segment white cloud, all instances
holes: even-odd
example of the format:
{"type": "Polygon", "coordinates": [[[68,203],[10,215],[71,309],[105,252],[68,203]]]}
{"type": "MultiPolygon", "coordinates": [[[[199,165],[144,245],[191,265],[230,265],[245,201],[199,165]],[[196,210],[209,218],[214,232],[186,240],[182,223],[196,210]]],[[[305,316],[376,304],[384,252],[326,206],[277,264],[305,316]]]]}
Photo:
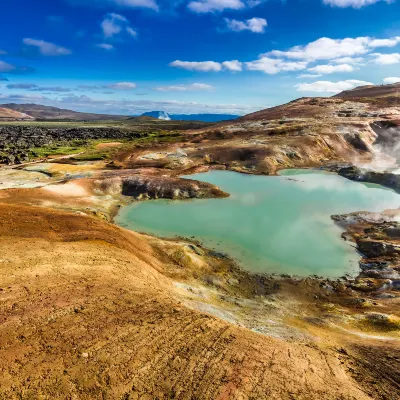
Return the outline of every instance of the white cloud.
{"type": "Polygon", "coordinates": [[[165,86],[157,87],[155,90],[162,92],[176,91],[177,92],[191,91],[212,90],[215,88],[211,85],[200,83],[192,83],[194,84],[186,85],[177,85],[165,86]]]}
{"type": "Polygon", "coordinates": [[[333,65],[327,64],[329,65],[318,65],[312,68],[309,68],[308,70],[317,74],[322,74],[320,75],[342,72],[350,72],[354,71],[354,67],[352,65],[346,64],[341,64],[333,65]]]}
{"type": "Polygon", "coordinates": [[[312,61],[323,60],[331,60],[343,57],[351,57],[369,53],[372,48],[381,47],[393,47],[396,43],[400,43],[400,37],[396,37],[387,39],[376,39],[369,37],[346,38],[342,39],[334,39],[323,37],[311,42],[304,46],[296,46],[291,48],[287,51],[274,50],[264,54],[264,56],[270,56],[312,61]]]}
{"type": "Polygon", "coordinates": [[[306,68],[309,62],[303,61],[289,62],[278,59],[267,57],[264,56],[254,61],[250,62],[246,62],[246,66],[248,70],[257,71],[261,71],[267,74],[276,74],[282,71],[297,71],[302,70],[306,68]]]}
{"type": "Polygon", "coordinates": [[[133,37],[137,37],[137,31],[136,31],[130,27],[127,27],[126,30],[129,35],[133,37]]]}
{"type": "Polygon", "coordinates": [[[113,2],[118,5],[127,7],[131,7],[135,8],[136,7],[140,8],[140,7],[153,9],[157,11],[158,11],[159,8],[155,0],[111,0],[111,2],[113,2]]]}
{"type": "Polygon", "coordinates": [[[342,57],[333,60],[330,62],[337,64],[359,64],[364,62],[364,58],[360,57],[342,57]]]}
{"type": "Polygon", "coordinates": [[[107,38],[111,37],[121,32],[122,28],[121,23],[126,23],[127,19],[124,17],[118,14],[114,13],[109,13],[111,14],[107,14],[106,18],[101,22],[101,26],[104,36],[107,38]]]}
{"type": "Polygon", "coordinates": [[[28,46],[32,46],[38,48],[39,52],[43,55],[48,56],[55,56],[68,55],[72,53],[72,51],[68,49],[43,40],[38,40],[29,38],[25,38],[24,40],[23,38],[23,43],[28,46]]]}
{"type": "MultiPolygon", "coordinates": [[[[381,0],[323,0],[323,3],[334,7],[338,7],[342,8],[351,7],[356,8],[358,9],[363,7],[366,6],[377,3],[379,1],[383,1],[381,0]]],[[[385,2],[389,2],[388,0],[385,2]]]]}
{"type": "Polygon", "coordinates": [[[220,62],[210,61],[195,62],[191,61],[183,61],[177,60],[169,64],[169,66],[185,69],[190,71],[207,72],[219,72],[223,70],[227,70],[233,72],[238,72],[242,71],[242,63],[237,60],[225,61],[221,63],[220,62]]]}
{"type": "Polygon", "coordinates": [[[374,62],[379,65],[391,65],[395,64],[400,63],[400,53],[383,54],[379,53],[370,54],[375,57],[374,62]]]}
{"type": "Polygon", "coordinates": [[[267,26],[267,22],[266,19],[262,18],[252,18],[245,21],[242,21],[233,19],[225,18],[225,21],[227,25],[230,30],[238,32],[247,30],[252,32],[255,33],[264,33],[265,31],[265,27],[267,26]]]}
{"type": "Polygon", "coordinates": [[[137,37],[137,32],[130,26],[127,18],[122,15],[114,13],[108,13],[104,19],[101,23],[101,27],[103,34],[105,38],[110,38],[122,32],[126,32],[130,36],[137,37]]]}
{"type": "Polygon", "coordinates": [[[367,45],[369,41],[367,37],[336,39],[332,39],[324,37],[319,39],[304,46],[297,46],[293,47],[287,51],[274,50],[265,54],[271,56],[284,57],[294,59],[299,59],[311,61],[322,60],[328,60],[341,57],[362,54],[368,52],[367,45]]]}
{"type": "Polygon", "coordinates": [[[399,83],[400,81],[400,77],[388,77],[383,80],[384,85],[385,84],[390,84],[399,83]]]}
{"type": "Polygon", "coordinates": [[[7,52],[1,49],[0,50],[0,55],[6,55],[7,53],[7,52]]]}
{"type": "Polygon", "coordinates": [[[309,79],[321,77],[323,75],[317,74],[301,74],[297,76],[297,78],[301,79],[305,78],[303,79],[309,79]]]}
{"type": "Polygon", "coordinates": [[[298,92],[304,92],[329,93],[333,93],[335,94],[340,92],[346,90],[354,89],[355,87],[369,85],[373,85],[372,83],[364,81],[354,80],[346,80],[344,81],[335,82],[327,81],[318,81],[311,83],[300,83],[295,86],[298,92]]]}
{"type": "Polygon", "coordinates": [[[138,86],[134,83],[130,82],[120,82],[113,84],[106,86],[111,89],[126,90],[131,90],[136,88],[138,86]]]}
{"type": "Polygon", "coordinates": [[[369,47],[373,48],[378,47],[393,47],[400,43],[400,37],[393,37],[395,38],[383,39],[374,39],[369,43],[369,47]]]}
{"type": "Polygon", "coordinates": [[[209,72],[219,72],[223,69],[221,63],[216,62],[212,61],[194,62],[190,62],[177,60],[169,64],[170,66],[184,69],[192,71],[209,72]]]}
{"type": "Polygon", "coordinates": [[[237,60],[233,60],[231,61],[226,61],[222,63],[222,66],[226,69],[233,72],[238,72],[242,71],[243,68],[242,63],[237,60]]]}
{"type": "Polygon", "coordinates": [[[110,44],[106,43],[98,43],[100,44],[96,44],[96,47],[109,51],[114,49],[114,46],[110,44]]]}
{"type": "Polygon", "coordinates": [[[220,11],[227,9],[239,10],[240,9],[245,8],[245,3],[240,0],[200,0],[196,1],[192,1],[188,4],[188,8],[194,12],[199,13],[204,13],[220,11]]]}

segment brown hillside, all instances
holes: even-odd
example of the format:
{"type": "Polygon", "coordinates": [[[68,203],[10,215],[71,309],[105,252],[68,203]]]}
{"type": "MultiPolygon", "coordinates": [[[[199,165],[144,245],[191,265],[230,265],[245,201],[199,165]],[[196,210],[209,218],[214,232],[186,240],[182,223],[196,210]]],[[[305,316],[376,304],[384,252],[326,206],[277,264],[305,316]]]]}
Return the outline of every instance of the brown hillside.
{"type": "Polygon", "coordinates": [[[31,116],[21,112],[12,109],[6,108],[0,108],[0,120],[16,120],[14,119],[22,120],[20,119],[29,120],[34,118],[31,116]]]}
{"type": "Polygon", "coordinates": [[[388,96],[400,94],[400,83],[394,83],[396,84],[387,85],[365,86],[358,87],[354,89],[341,92],[333,97],[340,98],[350,98],[367,97],[371,97],[369,98],[388,96]]]}
{"type": "Polygon", "coordinates": [[[46,120],[68,120],[85,121],[108,120],[124,120],[130,118],[126,116],[98,114],[78,112],[70,110],[54,107],[35,104],[16,104],[13,103],[9,104],[5,104],[2,106],[21,113],[25,113],[30,115],[37,119],[46,120]]]}

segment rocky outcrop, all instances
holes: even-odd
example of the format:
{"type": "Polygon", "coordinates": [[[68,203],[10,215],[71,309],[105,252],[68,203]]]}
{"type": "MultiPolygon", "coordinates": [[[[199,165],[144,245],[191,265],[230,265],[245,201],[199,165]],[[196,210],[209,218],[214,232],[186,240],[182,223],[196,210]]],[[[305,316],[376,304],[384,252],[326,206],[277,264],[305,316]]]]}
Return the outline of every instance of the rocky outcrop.
{"type": "Polygon", "coordinates": [[[365,169],[359,167],[353,166],[349,166],[343,167],[337,169],[338,174],[348,179],[356,181],[374,183],[382,185],[393,189],[400,192],[400,175],[389,172],[382,172],[365,169]]]}
{"type": "Polygon", "coordinates": [[[143,175],[139,174],[129,176],[125,175],[93,180],[94,190],[99,193],[110,195],[120,194],[131,197],[137,200],[156,199],[168,199],[181,200],[195,198],[222,198],[230,196],[213,184],[187,179],[160,176],[143,175]]]}
{"type": "Polygon", "coordinates": [[[122,179],[122,195],[129,196],[139,199],[157,199],[161,198],[174,199],[204,198],[223,197],[228,197],[229,195],[221,190],[217,186],[207,183],[193,180],[165,177],[141,176],[140,175],[122,179]]]}
{"type": "Polygon", "coordinates": [[[356,281],[352,285],[353,289],[365,292],[375,292],[380,297],[383,292],[392,291],[398,291],[400,288],[400,224],[397,220],[400,214],[400,210],[390,210],[383,213],[353,213],[346,215],[338,215],[332,216],[332,219],[345,227],[347,232],[342,236],[355,242],[358,250],[362,256],[360,263],[361,272],[356,281]]]}

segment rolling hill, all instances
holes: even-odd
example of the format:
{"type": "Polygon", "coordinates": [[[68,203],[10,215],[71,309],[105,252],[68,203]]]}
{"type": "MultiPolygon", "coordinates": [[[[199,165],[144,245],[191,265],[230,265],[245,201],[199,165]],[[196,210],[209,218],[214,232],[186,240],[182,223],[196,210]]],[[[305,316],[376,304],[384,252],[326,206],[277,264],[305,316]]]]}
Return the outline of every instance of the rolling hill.
{"type": "Polygon", "coordinates": [[[12,103],[10,104],[3,104],[2,107],[16,111],[20,113],[25,113],[38,120],[63,120],[86,121],[115,120],[125,120],[129,118],[128,116],[102,114],[86,113],[80,112],[54,107],[35,104],[16,104],[12,103]]]}
{"type": "Polygon", "coordinates": [[[35,119],[31,116],[21,112],[8,108],[0,108],[0,120],[32,120],[35,119]]]}
{"type": "Polygon", "coordinates": [[[368,97],[372,98],[377,97],[391,96],[400,94],[400,83],[393,83],[395,84],[383,85],[376,85],[362,86],[355,88],[351,90],[344,91],[334,96],[338,98],[351,98],[368,97]]]}

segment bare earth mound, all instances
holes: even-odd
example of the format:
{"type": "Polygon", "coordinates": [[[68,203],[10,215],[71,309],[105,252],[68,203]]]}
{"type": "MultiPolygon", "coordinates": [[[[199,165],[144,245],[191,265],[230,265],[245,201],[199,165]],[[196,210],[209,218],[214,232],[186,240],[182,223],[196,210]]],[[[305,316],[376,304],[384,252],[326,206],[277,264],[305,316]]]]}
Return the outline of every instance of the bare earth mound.
{"type": "Polygon", "coordinates": [[[337,353],[324,345],[293,343],[261,335],[184,307],[165,273],[165,262],[144,236],[132,233],[92,218],[39,208],[3,205],[0,209],[1,282],[0,369],[0,398],[9,399],[43,398],[48,399],[242,399],[369,399],[348,374],[337,353]]]}

